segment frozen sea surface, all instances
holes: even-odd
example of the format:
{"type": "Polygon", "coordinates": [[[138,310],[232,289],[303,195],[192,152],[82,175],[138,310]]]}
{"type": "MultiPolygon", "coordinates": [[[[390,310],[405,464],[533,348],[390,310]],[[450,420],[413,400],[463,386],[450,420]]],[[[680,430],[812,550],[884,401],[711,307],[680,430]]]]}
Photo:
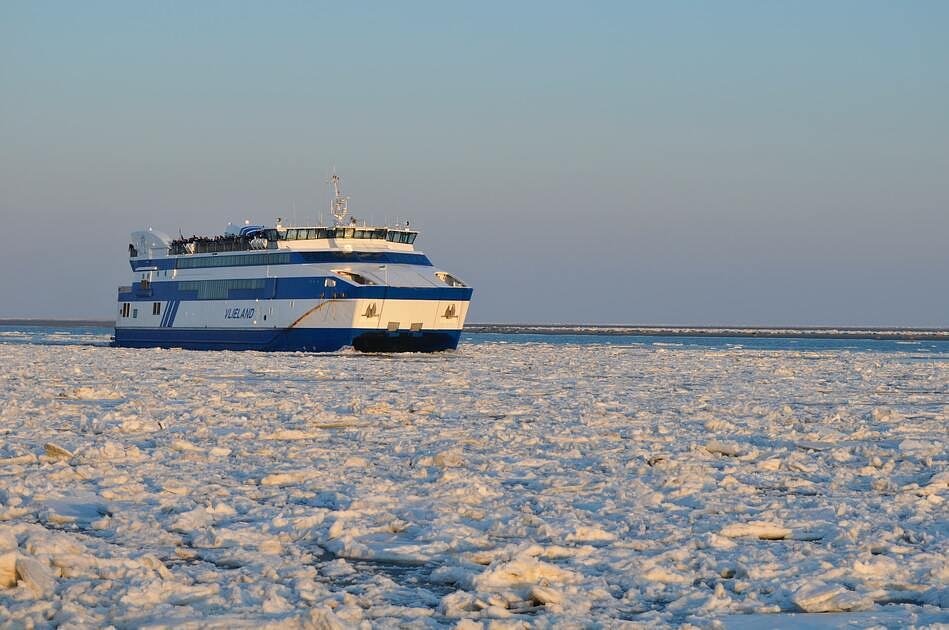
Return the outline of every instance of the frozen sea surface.
{"type": "Polygon", "coordinates": [[[0,625],[90,627],[499,627],[761,627],[923,627],[949,623],[949,435],[949,356],[946,346],[849,341],[846,347],[755,345],[775,340],[634,340],[602,342],[475,335],[456,352],[433,355],[278,354],[111,349],[107,330],[22,331],[0,341],[0,625]]]}

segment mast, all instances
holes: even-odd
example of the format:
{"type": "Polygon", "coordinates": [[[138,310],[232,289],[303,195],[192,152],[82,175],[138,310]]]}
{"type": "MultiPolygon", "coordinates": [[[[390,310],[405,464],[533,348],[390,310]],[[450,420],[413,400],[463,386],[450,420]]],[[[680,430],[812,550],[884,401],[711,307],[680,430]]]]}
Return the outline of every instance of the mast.
{"type": "Polygon", "coordinates": [[[334,172],[332,176],[332,184],[334,195],[331,205],[331,212],[335,219],[337,225],[341,224],[348,213],[348,205],[349,197],[343,196],[340,187],[340,179],[334,172]]]}

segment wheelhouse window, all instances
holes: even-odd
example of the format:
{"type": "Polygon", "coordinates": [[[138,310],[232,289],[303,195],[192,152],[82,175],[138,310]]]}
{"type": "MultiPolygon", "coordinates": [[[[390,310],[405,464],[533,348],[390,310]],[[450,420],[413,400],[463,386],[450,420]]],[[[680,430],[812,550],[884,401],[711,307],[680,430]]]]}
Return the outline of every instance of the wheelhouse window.
{"type": "Polygon", "coordinates": [[[386,241],[408,244],[413,244],[417,236],[417,232],[397,230],[389,230],[386,236],[386,241]]]}

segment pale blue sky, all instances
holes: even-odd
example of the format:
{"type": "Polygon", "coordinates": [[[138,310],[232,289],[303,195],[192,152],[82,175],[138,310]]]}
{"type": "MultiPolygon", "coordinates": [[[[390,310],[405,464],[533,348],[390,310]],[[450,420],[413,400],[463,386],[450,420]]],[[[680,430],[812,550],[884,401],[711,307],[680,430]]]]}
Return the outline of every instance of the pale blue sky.
{"type": "Polygon", "coordinates": [[[0,253],[0,316],[110,317],[117,285],[127,280],[127,233],[147,224],[170,233],[219,231],[231,219],[314,218],[327,207],[326,172],[335,164],[357,217],[408,217],[422,229],[417,247],[476,287],[470,321],[782,325],[835,324],[948,326],[949,306],[949,2],[700,2],[610,3],[16,2],[0,1],[0,214],[7,229],[0,253]]]}

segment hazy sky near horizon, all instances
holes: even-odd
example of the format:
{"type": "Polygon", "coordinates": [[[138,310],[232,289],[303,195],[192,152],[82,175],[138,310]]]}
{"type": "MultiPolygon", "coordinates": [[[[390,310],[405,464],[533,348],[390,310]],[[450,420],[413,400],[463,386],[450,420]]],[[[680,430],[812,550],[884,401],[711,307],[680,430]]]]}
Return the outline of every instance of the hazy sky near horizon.
{"type": "Polygon", "coordinates": [[[5,236],[0,252],[0,317],[113,317],[116,285],[128,282],[127,233],[148,224],[171,234],[220,232],[230,219],[315,221],[328,206],[326,174],[335,165],[358,218],[410,218],[422,231],[417,247],[476,287],[469,321],[664,324],[949,326],[949,3],[940,1],[736,2],[407,2],[403,3],[55,2],[6,0],[0,4],[0,210],[5,236]]]}

